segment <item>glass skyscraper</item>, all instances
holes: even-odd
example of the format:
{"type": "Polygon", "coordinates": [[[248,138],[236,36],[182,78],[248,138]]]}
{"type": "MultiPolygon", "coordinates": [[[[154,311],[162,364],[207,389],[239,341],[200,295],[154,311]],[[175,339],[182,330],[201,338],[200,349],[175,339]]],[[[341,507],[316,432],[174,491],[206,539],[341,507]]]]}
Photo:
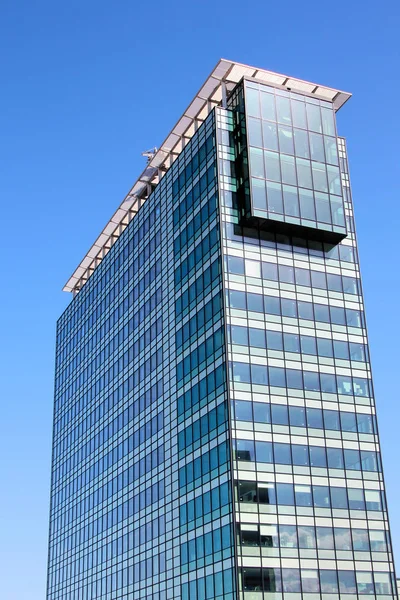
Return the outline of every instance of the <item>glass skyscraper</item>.
{"type": "Polygon", "coordinates": [[[63,289],[73,293],[73,300],[58,321],[47,600],[323,600],[398,599],[371,375],[345,140],[337,135],[335,114],[351,95],[344,92],[221,59],[161,147],[152,154],[145,169],[63,289]]]}

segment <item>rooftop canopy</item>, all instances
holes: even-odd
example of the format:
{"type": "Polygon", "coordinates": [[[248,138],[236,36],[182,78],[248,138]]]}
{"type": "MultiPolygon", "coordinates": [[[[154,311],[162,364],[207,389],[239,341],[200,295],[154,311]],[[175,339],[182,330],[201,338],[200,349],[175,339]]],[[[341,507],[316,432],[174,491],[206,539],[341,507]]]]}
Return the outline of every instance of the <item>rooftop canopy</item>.
{"type": "Polygon", "coordinates": [[[211,73],[158,150],[151,157],[145,169],[135,183],[63,288],[64,291],[77,293],[83,286],[137,212],[157,184],[213,108],[224,103],[228,94],[243,78],[256,80],[278,88],[283,88],[332,102],[336,111],[350,98],[351,94],[324,86],[227,60],[221,59],[211,73]]]}

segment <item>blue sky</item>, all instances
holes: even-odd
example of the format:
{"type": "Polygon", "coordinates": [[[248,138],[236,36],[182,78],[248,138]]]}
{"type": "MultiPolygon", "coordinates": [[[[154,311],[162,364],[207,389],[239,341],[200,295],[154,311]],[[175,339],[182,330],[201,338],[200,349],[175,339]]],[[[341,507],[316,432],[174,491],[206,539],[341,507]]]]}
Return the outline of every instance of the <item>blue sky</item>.
{"type": "Polygon", "coordinates": [[[399,29],[400,5],[396,0],[379,2],[350,0],[334,2],[240,2],[154,2],[73,0],[64,3],[47,0],[3,0],[0,9],[0,168],[2,224],[0,242],[2,283],[1,306],[1,379],[0,462],[3,489],[0,495],[0,569],[1,595],[4,600],[43,600],[45,591],[52,412],[55,322],[71,298],[60,289],[145,165],[141,151],[161,143],[220,56],[353,92],[354,96],[338,115],[339,132],[347,137],[382,446],[394,545],[400,563],[399,461],[398,426],[400,411],[395,377],[400,358],[398,238],[399,220],[398,165],[399,29]]]}

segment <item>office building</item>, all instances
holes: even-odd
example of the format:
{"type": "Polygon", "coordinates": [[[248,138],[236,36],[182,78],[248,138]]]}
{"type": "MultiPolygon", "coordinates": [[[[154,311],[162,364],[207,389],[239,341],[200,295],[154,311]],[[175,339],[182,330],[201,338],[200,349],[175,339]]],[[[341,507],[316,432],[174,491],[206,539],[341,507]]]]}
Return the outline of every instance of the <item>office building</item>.
{"type": "Polygon", "coordinates": [[[145,169],[63,289],[74,297],[58,322],[47,600],[275,600],[394,599],[397,593],[371,375],[345,139],[337,134],[336,113],[350,97],[349,93],[221,59],[160,148],[153,151],[145,169]]]}

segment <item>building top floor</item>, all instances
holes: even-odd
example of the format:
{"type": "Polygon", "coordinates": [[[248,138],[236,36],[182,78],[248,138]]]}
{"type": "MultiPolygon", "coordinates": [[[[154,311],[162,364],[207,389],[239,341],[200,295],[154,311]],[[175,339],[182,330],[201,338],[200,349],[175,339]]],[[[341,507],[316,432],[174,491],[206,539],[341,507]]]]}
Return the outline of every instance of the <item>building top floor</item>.
{"type": "Polygon", "coordinates": [[[212,109],[216,106],[225,105],[228,96],[241,80],[245,79],[257,81],[282,90],[286,90],[332,103],[334,110],[338,111],[352,94],[299,79],[231,61],[221,59],[211,73],[160,147],[150,154],[147,166],[132,187],[66,283],[63,290],[76,294],[82,287],[105,256],[162,178],[212,109]]]}

